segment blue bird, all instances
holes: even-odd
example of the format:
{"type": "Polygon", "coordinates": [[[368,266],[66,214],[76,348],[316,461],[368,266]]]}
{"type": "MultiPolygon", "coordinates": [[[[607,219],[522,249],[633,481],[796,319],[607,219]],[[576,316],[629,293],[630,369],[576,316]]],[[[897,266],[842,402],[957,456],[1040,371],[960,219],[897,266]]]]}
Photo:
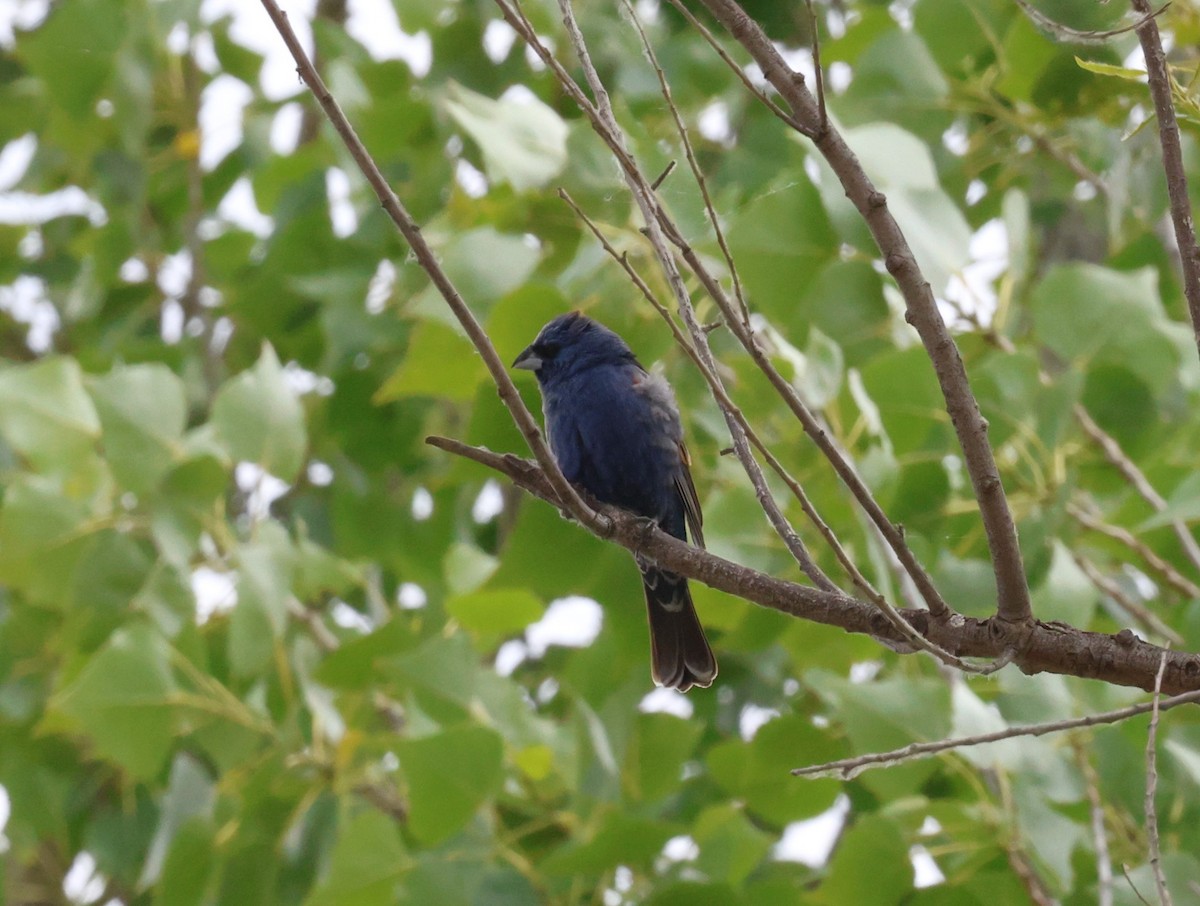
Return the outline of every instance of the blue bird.
{"type": "MultiPolygon", "coordinates": [[[[621,336],[576,311],[551,320],[514,362],[512,367],[533,371],[539,383],[549,446],[566,478],[600,501],[617,506],[654,521],[664,531],[684,541],[689,530],[694,543],[703,548],[702,518],[673,391],[664,379],[646,372],[621,336]]],[[[639,557],[649,618],[653,679],[662,686],[686,691],[693,686],[709,687],[718,673],[716,662],[693,605],[686,579],[639,557]]]]}

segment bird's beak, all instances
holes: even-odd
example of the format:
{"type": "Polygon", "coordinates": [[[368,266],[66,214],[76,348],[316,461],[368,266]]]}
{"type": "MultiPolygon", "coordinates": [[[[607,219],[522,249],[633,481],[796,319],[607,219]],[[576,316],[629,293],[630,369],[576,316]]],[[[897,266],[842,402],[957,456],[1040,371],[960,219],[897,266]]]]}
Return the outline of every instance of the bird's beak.
{"type": "Polygon", "coordinates": [[[521,352],[513,363],[512,367],[518,369],[528,370],[536,373],[543,363],[542,358],[535,353],[531,345],[521,352]]]}

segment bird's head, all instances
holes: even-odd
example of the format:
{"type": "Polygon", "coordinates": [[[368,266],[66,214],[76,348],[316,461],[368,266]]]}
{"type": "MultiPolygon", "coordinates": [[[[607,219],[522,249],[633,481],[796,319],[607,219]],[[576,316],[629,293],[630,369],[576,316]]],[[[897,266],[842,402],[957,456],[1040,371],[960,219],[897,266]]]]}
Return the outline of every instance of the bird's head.
{"type": "Polygon", "coordinates": [[[542,384],[596,365],[636,363],[636,359],[626,343],[610,329],[578,312],[572,312],[553,319],[542,328],[537,337],[515,360],[512,367],[533,371],[542,384]]]}

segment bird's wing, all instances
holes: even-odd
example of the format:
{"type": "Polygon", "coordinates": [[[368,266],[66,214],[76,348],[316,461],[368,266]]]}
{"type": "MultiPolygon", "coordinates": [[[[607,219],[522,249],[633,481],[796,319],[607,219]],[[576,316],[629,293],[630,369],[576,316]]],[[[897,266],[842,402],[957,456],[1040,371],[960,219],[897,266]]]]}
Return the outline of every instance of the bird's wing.
{"type": "Polygon", "coordinates": [[[705,547],[702,529],[703,518],[696,489],[690,472],[691,458],[685,444],[681,440],[679,444],[680,468],[675,480],[676,487],[684,504],[686,521],[694,544],[701,548],[705,547]]]}

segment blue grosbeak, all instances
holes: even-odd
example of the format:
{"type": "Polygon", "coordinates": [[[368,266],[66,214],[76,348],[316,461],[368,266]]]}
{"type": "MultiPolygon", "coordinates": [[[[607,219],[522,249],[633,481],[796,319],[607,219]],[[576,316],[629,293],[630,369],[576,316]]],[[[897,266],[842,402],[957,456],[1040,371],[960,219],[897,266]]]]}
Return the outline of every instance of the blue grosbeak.
{"type": "MultiPolygon", "coordinates": [[[[548,443],[565,477],[600,501],[617,506],[654,521],[663,530],[684,541],[689,529],[694,543],[703,548],[702,519],[674,394],[665,380],[644,370],[626,343],[612,330],[576,312],[551,320],[512,365],[535,372],[541,390],[548,443]]],[[[693,686],[709,687],[718,673],[715,660],[693,605],[686,579],[638,557],[649,614],[653,679],[662,686],[686,691],[693,686]]]]}

